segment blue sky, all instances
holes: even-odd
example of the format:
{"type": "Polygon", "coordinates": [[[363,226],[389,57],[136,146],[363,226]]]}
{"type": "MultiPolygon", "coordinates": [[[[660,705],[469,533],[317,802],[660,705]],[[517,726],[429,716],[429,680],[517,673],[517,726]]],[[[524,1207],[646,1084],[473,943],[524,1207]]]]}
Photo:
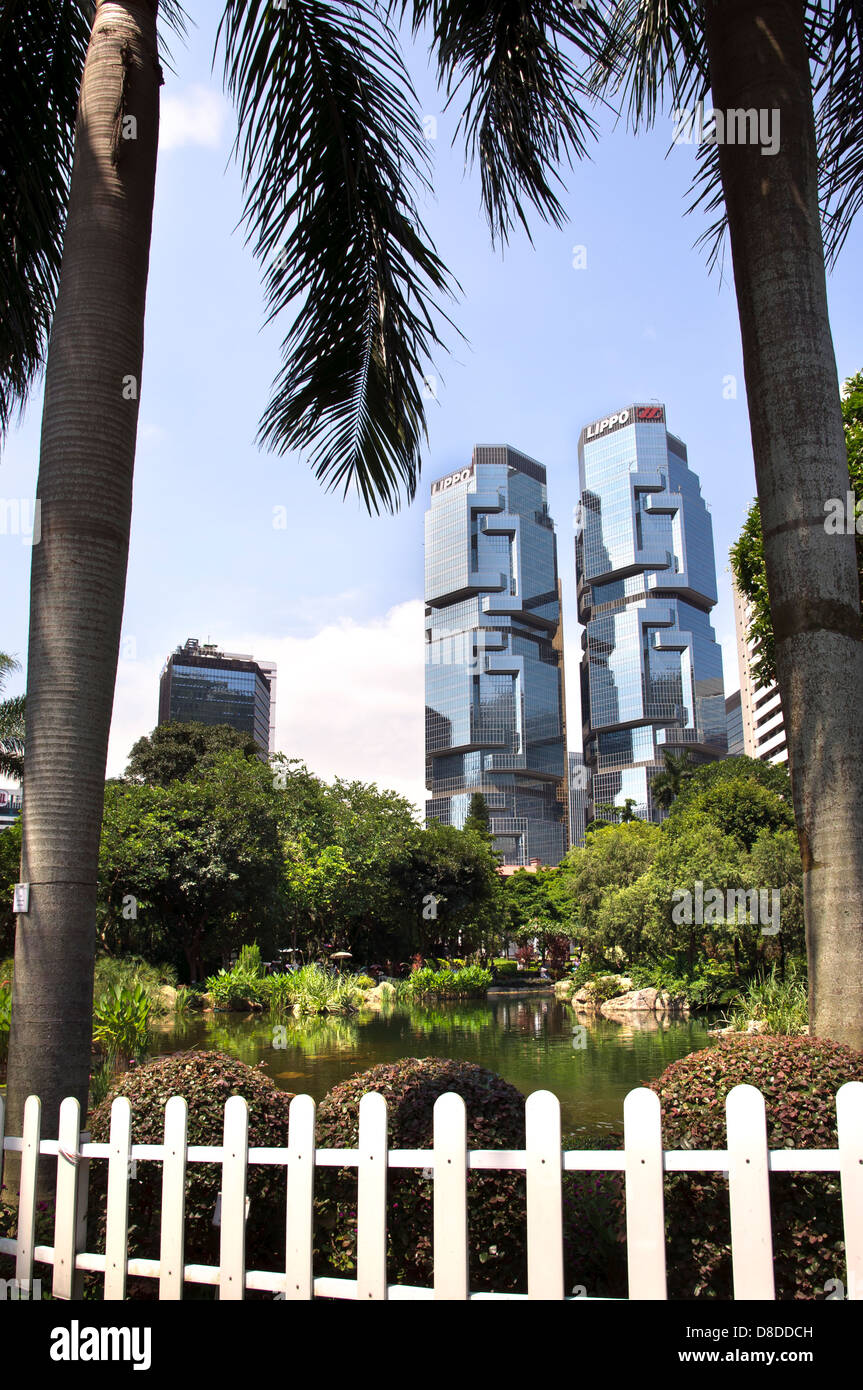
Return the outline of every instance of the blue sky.
{"type": "MultiPolygon", "coordinates": [[[[712,619],[723,648],[727,694],[738,686],[727,554],[755,492],[736,308],[730,276],[708,275],[703,251],[693,246],[705,223],[684,213],[696,148],[670,145],[671,115],[637,139],[605,115],[592,158],[566,175],[568,224],[560,231],[535,222],[533,246],[517,235],[504,256],[493,252],[479,206],[478,178],[466,171],[462,147],[450,148],[457,115],[445,112],[422,47],[408,57],[424,115],[435,117],[435,199],[423,202],[424,219],[440,254],[464,289],[453,316],[468,342],[451,339],[452,352],[428,367],[438,381],[418,498],[395,517],[368,518],[355,501],[324,493],[300,460],[263,454],[253,442],[288,323],[261,330],[264,314],[258,269],[236,226],[241,206],[239,175],[227,161],[235,127],[210,63],[215,26],[209,21],[175,52],[176,75],[166,74],[148,303],[134,513],[123,639],[108,771],[121,772],[133,740],[156,724],[158,673],[169,651],[191,635],[279,662],[278,743],[323,776],[363,777],[423,801],[423,517],[431,480],[468,461],[474,443],[508,442],[548,465],[549,508],[556,519],[565,608],[570,728],[577,729],[579,630],[575,617],[573,514],[578,495],[576,444],[582,424],[637,400],[665,401],[669,428],[685,440],[713,518],[720,598],[712,619]],[[575,246],[586,249],[586,268],[573,268],[575,246]],[[287,527],[272,524],[279,507],[288,507],[287,527]],[[728,398],[727,378],[736,379],[736,398],[728,398]]],[[[858,224],[829,283],[831,318],[840,378],[863,366],[858,317],[863,292],[858,224]]],[[[26,658],[30,548],[17,536],[1,535],[3,602],[0,612],[0,648],[26,658]]],[[[32,498],[36,489],[41,391],[3,450],[0,498],[32,498]]]]}

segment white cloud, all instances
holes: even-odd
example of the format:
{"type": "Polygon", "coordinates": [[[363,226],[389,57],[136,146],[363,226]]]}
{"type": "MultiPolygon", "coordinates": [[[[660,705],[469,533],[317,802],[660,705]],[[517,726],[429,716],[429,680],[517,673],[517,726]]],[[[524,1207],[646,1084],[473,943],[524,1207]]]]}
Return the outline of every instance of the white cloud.
{"type": "Polygon", "coordinates": [[[165,151],[192,145],[216,149],[220,145],[223,125],[227,109],[224,100],[218,92],[199,85],[193,85],[177,95],[165,95],[162,100],[160,118],[160,150],[165,151]]]}
{"type": "MultiPolygon", "coordinates": [[[[302,758],[313,772],[329,781],[336,776],[378,783],[403,795],[424,812],[424,685],[423,602],[415,600],[397,606],[380,618],[360,623],[349,619],[327,624],[310,636],[275,637],[257,632],[222,634],[220,640],[227,650],[252,652],[256,657],[278,663],[276,748],[288,756],[302,758]]],[[[155,726],[162,656],[158,661],[120,660],[108,762],[109,776],[122,772],[133,742],[155,726]]]]}

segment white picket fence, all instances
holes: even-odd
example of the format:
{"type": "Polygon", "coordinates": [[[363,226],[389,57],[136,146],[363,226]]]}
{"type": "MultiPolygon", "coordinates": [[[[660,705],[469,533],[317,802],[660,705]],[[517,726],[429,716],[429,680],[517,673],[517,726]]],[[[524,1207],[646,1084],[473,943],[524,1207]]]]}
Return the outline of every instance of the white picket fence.
{"type": "Polygon", "coordinates": [[[526,1149],[467,1151],[465,1103],[454,1093],[435,1102],[432,1150],[389,1150],[386,1100],[369,1092],[361,1101],[357,1149],[314,1149],[315,1104],[309,1095],[291,1101],[288,1148],[248,1148],[248,1103],[237,1095],[226,1101],[222,1146],[187,1146],[187,1101],[175,1096],[166,1105],[163,1145],[133,1144],[130,1103],[122,1097],[113,1102],[109,1143],[91,1143],[81,1134],[79,1102],[67,1098],[61,1107],[58,1141],[40,1140],[41,1104],[34,1096],[27,1101],[23,1138],[5,1138],[0,1099],[0,1150],[22,1153],[17,1239],[0,1239],[0,1253],[15,1256],[17,1285],[25,1297],[37,1262],[53,1264],[53,1294],[60,1299],[79,1298],[84,1271],[103,1275],[106,1300],[124,1299],[129,1276],[157,1279],[160,1299],[182,1299],[184,1283],[218,1286],[220,1299],[242,1299],[249,1289],[295,1301],[321,1296],[349,1299],[565,1299],[562,1223],[562,1174],[575,1171],[624,1172],[629,1299],[652,1300],[667,1298],[663,1174],[692,1171],[726,1174],[729,1188],[734,1296],[738,1300],[775,1298],[769,1186],[770,1172],[840,1172],[846,1255],[845,1285],[850,1297],[863,1301],[863,1082],[843,1084],[836,1097],[839,1148],[835,1150],[768,1150],[764,1098],[754,1086],[736,1086],[726,1099],[727,1149],[715,1151],[662,1151],[659,1098],[649,1089],[635,1089],[625,1098],[623,1150],[561,1150],[560,1102],[549,1091],[536,1091],[526,1101],[526,1149]],[[528,1294],[469,1293],[466,1174],[479,1170],[522,1170],[526,1173],[528,1294]],[[387,1284],[387,1171],[396,1167],[428,1170],[434,1185],[434,1280],[432,1288],[387,1284]],[[313,1276],[313,1196],[315,1167],[358,1168],[357,1279],[313,1276]],[[278,1165],[288,1170],[285,1268],[272,1272],[245,1269],[246,1192],[248,1165],[278,1165]],[[222,1165],[220,1263],[216,1266],[184,1264],[184,1197],[187,1164],[205,1162],[222,1165]],[[134,1160],[157,1160],[163,1164],[160,1259],[128,1258],[129,1183],[134,1160]],[[89,1163],[108,1161],[106,1253],[86,1251],[86,1199],[89,1163]],[[57,1157],[56,1214],[53,1246],[35,1246],[37,1158],[39,1154],[57,1157]]]}

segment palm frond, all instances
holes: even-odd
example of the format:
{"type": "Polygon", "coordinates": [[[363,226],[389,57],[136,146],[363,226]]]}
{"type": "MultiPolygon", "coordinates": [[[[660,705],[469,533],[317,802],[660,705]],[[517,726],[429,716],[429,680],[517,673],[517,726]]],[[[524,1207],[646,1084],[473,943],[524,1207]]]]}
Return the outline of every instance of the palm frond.
{"type": "Polygon", "coordinates": [[[0,437],[7,430],[14,412],[22,409],[43,361],[57,291],[72,159],[75,121],[80,84],[91,27],[90,5],[83,0],[45,0],[39,4],[5,2],[0,9],[0,278],[0,437]]]}
{"type": "Polygon", "coordinates": [[[247,193],[242,217],[263,271],[270,320],[290,307],[295,317],[283,344],[284,362],[260,425],[259,441],[280,453],[302,450],[327,488],[355,488],[368,510],[397,509],[402,495],[414,497],[426,430],[422,387],[434,350],[441,346],[436,296],[452,294],[455,286],[427,238],[415,205],[415,189],[428,185],[428,159],[416,99],[392,32],[373,0],[287,0],[279,9],[266,0],[227,0],[216,44],[224,48],[224,80],[238,111],[236,148],[247,193]]]}
{"type": "Polygon", "coordinates": [[[23,774],[24,738],[25,726],[25,697],[22,695],[0,702],[0,774],[20,780],[23,774]]]}
{"type": "Polygon", "coordinates": [[[814,89],[816,108],[816,127],[819,156],[819,187],[826,258],[828,265],[833,263],[841,250],[854,217],[863,205],[863,6],[863,0],[834,0],[829,4],[812,4],[808,11],[810,52],[815,70],[814,89]]]}
{"type": "Polygon", "coordinates": [[[558,166],[587,156],[589,142],[596,134],[596,123],[587,109],[588,88],[585,70],[601,50],[606,32],[599,4],[573,5],[570,0],[451,0],[390,0],[390,10],[411,11],[414,34],[429,24],[441,82],[450,104],[461,96],[463,103],[455,138],[464,137],[471,161],[479,165],[483,205],[495,242],[505,243],[517,221],[530,236],[527,211],[531,208],[559,228],[566,216],[554,187],[563,188],[558,166]]]}
{"type": "MultiPolygon", "coordinates": [[[[0,440],[23,408],[44,361],[58,287],[74,147],[74,135],[80,85],[92,26],[93,0],[2,0],[0,7],[0,440]]],[[[162,0],[160,15],[178,34],[183,32],[184,14],[177,0],[162,0]]]]}

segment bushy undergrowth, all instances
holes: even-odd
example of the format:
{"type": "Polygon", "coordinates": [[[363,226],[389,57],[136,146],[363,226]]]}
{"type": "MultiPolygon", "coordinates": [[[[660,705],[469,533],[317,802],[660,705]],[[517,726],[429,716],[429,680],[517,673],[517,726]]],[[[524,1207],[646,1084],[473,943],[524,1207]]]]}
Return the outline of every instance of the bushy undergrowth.
{"type": "Polygon", "coordinates": [[[95,1000],[93,1022],[93,1039],[108,1060],[140,1058],[145,1052],[150,1038],[150,998],[142,984],[136,984],[133,988],[117,983],[95,1000]]]}
{"type": "Polygon", "coordinates": [[[477,965],[468,965],[460,968],[435,970],[427,966],[418,969],[398,985],[398,997],[405,1000],[427,998],[459,998],[476,997],[484,995],[492,982],[492,971],[477,965]]]}
{"type": "Polygon", "coordinates": [[[667,993],[674,998],[682,998],[695,1010],[717,1008],[728,1004],[740,990],[740,981],[732,962],[707,958],[701,961],[692,972],[681,970],[673,959],[669,958],[651,966],[634,966],[629,972],[635,988],[653,987],[667,993]]]}
{"type": "MultiPolygon", "coordinates": [[[[110,1131],[110,1106],[116,1095],[130,1098],[133,1143],[162,1143],[165,1105],[172,1095],[183,1095],[188,1101],[188,1141],[190,1145],[222,1145],[225,1101],[232,1095],[244,1095],[249,1105],[249,1146],[286,1146],[288,1142],[288,1110],[292,1094],[281,1090],[262,1072],[222,1053],[194,1051],[161,1058],[126,1073],[90,1118],[93,1142],[107,1142],[110,1131]]],[[[250,1164],[248,1172],[247,1268],[284,1268],[285,1210],[285,1170],[280,1167],[250,1164]]],[[[217,1197],[221,1189],[221,1165],[190,1163],[187,1168],[185,1262],[218,1265],[220,1230],[212,1224],[217,1197]]],[[[133,1256],[158,1258],[163,1165],[159,1161],[138,1161],[130,1192],[129,1254],[133,1256]]],[[[107,1177],[107,1163],[94,1163],[91,1197],[95,1213],[100,1249],[104,1248],[107,1177]]],[[[153,1296],[153,1280],[135,1291],[153,1296]]]]}
{"type": "Polygon", "coordinates": [[[790,959],[786,965],[784,979],[774,963],[769,974],[760,976],[750,982],[746,988],[731,1000],[732,1007],[725,1019],[726,1024],[744,1033],[750,1022],[755,1021],[766,1024],[766,1032],[773,1035],[799,1035],[807,1029],[809,1021],[808,996],[805,967],[790,959]]]}
{"type": "MultiPolygon", "coordinates": [[[[839,1087],[849,1080],[863,1080],[863,1054],[837,1044],[815,1038],[757,1036],[727,1039],[673,1063],[651,1086],[661,1098],[664,1148],[723,1150],[727,1141],[724,1101],[729,1091],[737,1084],[751,1084],[765,1096],[769,1148],[831,1149],[837,1146],[835,1097],[839,1087]]],[[[824,1298],[827,1280],[846,1277],[839,1179],[836,1173],[774,1173],[770,1179],[776,1294],[781,1299],[824,1298]]],[[[728,1186],[726,1177],[707,1173],[671,1174],[666,1181],[666,1206],[669,1294],[678,1298],[732,1298],[728,1186]]]]}
{"type": "MultiPolygon", "coordinates": [[[[317,1141],[318,1147],[355,1147],[358,1141],[360,1097],[373,1090],[387,1099],[389,1143],[392,1148],[423,1149],[433,1147],[433,1112],[436,1099],[450,1091],[463,1097],[467,1114],[467,1142],[470,1149],[521,1149],[525,1142],[524,1096],[501,1077],[475,1064],[439,1058],[409,1058],[375,1067],[335,1087],[318,1108],[317,1141]]],[[[470,1291],[526,1291],[527,1283],[525,1176],[520,1170],[472,1171],[468,1175],[468,1234],[470,1291]]],[[[579,1173],[564,1177],[564,1237],[566,1289],[580,1284],[589,1296],[626,1296],[619,1174],[579,1173]]],[[[388,1277],[391,1281],[429,1287],[433,1280],[433,1182],[412,1170],[392,1169],[388,1184],[388,1277]]],[[[356,1268],[356,1170],[326,1168],[319,1169],[316,1191],[316,1253],[323,1269],[349,1278],[356,1268]]]]}

